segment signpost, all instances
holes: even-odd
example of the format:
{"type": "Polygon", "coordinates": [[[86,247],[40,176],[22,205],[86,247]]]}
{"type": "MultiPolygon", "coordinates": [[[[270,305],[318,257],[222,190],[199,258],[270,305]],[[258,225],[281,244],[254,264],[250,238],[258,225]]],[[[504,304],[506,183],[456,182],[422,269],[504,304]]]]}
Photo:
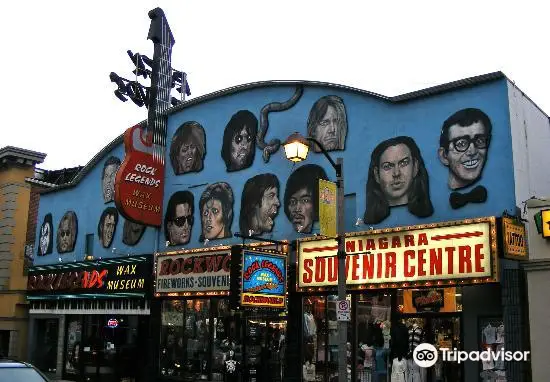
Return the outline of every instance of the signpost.
{"type": "Polygon", "coordinates": [[[337,304],[337,321],[351,321],[351,311],[350,302],[347,300],[339,300],[337,304]]]}

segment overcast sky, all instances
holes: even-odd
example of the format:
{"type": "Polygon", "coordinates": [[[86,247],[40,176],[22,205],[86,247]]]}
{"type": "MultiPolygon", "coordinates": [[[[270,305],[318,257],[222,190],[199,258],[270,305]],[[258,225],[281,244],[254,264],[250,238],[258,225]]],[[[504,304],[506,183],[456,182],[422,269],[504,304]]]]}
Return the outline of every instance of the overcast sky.
{"type": "Polygon", "coordinates": [[[524,1],[519,2],[485,1],[428,1],[224,1],[24,1],[3,1],[0,28],[2,55],[0,66],[2,76],[1,107],[2,111],[0,147],[10,145],[46,153],[47,157],[41,168],[56,169],[86,164],[99,151],[127,128],[146,118],[146,109],[137,107],[130,101],[122,103],[114,95],[115,86],[107,76],[113,71],[129,79],[132,68],[126,49],[153,57],[153,44],[147,37],[150,21],[147,12],[158,6],[164,10],[176,41],[172,56],[172,66],[187,72],[193,98],[239,84],[268,80],[311,80],[347,85],[388,96],[392,96],[468,77],[501,70],[545,112],[550,115],[550,64],[547,2],[524,1]]]}

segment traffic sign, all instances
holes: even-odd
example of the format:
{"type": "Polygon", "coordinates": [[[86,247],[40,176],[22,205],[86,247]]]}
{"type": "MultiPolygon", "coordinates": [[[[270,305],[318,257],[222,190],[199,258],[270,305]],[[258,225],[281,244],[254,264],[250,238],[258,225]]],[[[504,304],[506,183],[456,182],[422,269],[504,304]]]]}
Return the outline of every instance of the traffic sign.
{"type": "Polygon", "coordinates": [[[350,302],[347,300],[339,300],[337,304],[337,320],[340,321],[351,321],[351,311],[350,302]]]}

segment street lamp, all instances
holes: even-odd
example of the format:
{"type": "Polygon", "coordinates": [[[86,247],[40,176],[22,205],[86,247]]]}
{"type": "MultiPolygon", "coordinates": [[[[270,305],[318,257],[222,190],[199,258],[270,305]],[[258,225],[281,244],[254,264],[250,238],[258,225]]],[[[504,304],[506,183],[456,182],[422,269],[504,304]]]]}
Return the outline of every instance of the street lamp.
{"type": "MultiPolygon", "coordinates": [[[[346,283],[345,262],[346,256],[344,244],[344,187],[343,164],[343,158],[338,158],[335,163],[321,143],[314,138],[310,137],[304,137],[300,134],[296,132],[287,137],[287,141],[283,143],[286,157],[293,162],[299,162],[306,159],[309,149],[309,142],[316,144],[335,170],[337,181],[337,236],[338,250],[337,254],[338,258],[338,300],[342,301],[346,300],[346,283]]],[[[338,347],[338,382],[347,382],[347,322],[343,321],[338,321],[339,342],[338,347]]]]}

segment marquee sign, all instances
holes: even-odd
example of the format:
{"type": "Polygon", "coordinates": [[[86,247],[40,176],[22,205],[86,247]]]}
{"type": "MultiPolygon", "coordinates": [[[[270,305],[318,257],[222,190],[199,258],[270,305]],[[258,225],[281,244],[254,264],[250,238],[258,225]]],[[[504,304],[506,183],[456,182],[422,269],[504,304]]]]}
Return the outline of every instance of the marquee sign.
{"type": "Polygon", "coordinates": [[[286,308],[287,258],[285,255],[255,251],[244,250],[242,258],[240,305],[244,307],[257,307],[286,308]]]}
{"type": "Polygon", "coordinates": [[[527,248],[527,237],[524,224],[508,217],[502,217],[503,252],[504,257],[514,259],[527,260],[528,251],[527,248]]]}
{"type": "MultiPolygon", "coordinates": [[[[377,230],[350,235],[345,238],[347,287],[357,289],[370,288],[403,287],[425,285],[451,285],[455,284],[497,281],[497,246],[495,218],[489,217],[445,223],[414,226],[377,230]]],[[[300,291],[336,287],[338,274],[337,244],[336,240],[308,240],[299,242],[297,261],[297,286],[300,291]]]]}
{"type": "Polygon", "coordinates": [[[58,266],[41,269],[47,267],[36,267],[28,272],[27,290],[29,295],[60,294],[82,294],[103,293],[107,294],[128,293],[146,293],[149,287],[150,279],[150,261],[135,261],[133,262],[105,263],[83,263],[79,266],[58,266]]]}
{"type": "Polygon", "coordinates": [[[200,252],[194,251],[172,254],[168,253],[164,254],[156,254],[155,267],[155,296],[158,297],[165,295],[171,296],[182,295],[188,296],[195,295],[208,295],[229,294],[230,284],[230,273],[231,257],[230,248],[226,247],[225,249],[216,251],[206,251],[200,252]]]}

